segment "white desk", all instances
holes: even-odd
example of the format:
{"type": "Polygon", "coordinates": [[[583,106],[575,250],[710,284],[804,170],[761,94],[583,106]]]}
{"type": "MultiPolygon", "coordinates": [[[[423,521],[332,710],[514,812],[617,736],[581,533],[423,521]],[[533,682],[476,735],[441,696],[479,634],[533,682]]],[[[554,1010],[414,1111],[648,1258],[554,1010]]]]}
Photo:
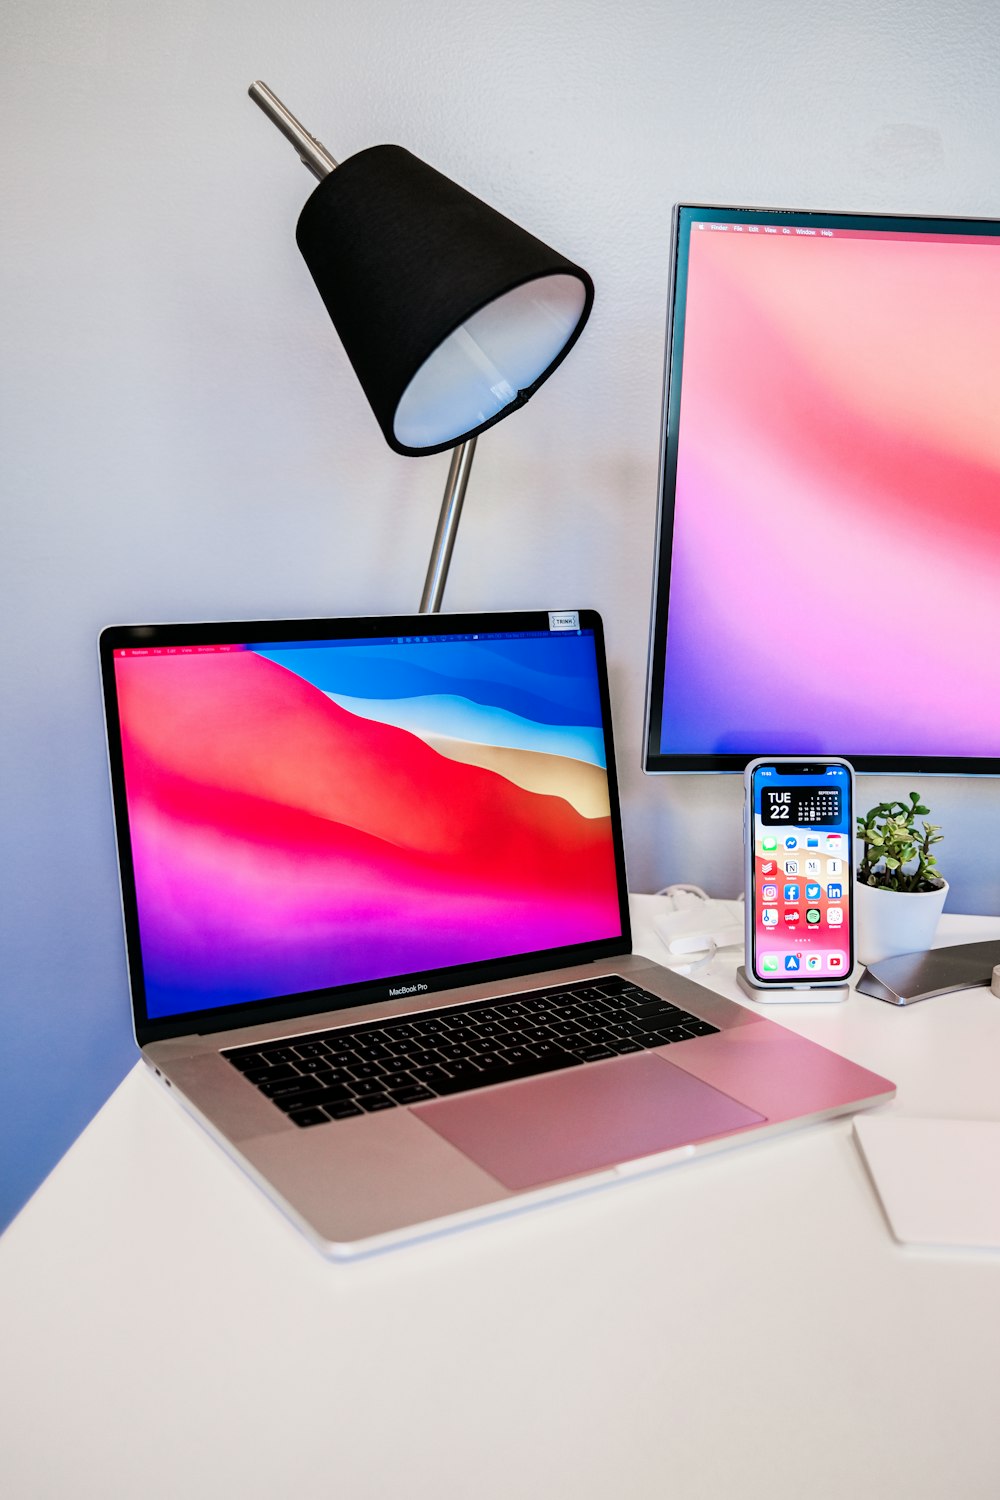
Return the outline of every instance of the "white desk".
{"type": "MultiPolygon", "coordinates": [[[[1000,1493],[1000,1255],[904,1250],[892,1240],[845,1121],[831,1122],[351,1266],[327,1265],[137,1066],[0,1241],[0,1491],[11,1500],[331,1496],[355,1499],[690,1500],[694,1498],[995,1500],[1000,1493]]],[[[913,1115],[1000,1118],[1000,1001],[982,988],[900,1009],[854,994],[844,1005],[780,1006],[775,1019],[896,1080],[894,1109],[913,1115]]],[[[941,936],[953,942],[1000,936],[1000,920],[944,918],[941,936]]],[[[649,923],[652,898],[635,899],[639,947],[662,956],[649,923]]],[[[735,958],[717,958],[708,981],[736,1000],[735,958]]]]}

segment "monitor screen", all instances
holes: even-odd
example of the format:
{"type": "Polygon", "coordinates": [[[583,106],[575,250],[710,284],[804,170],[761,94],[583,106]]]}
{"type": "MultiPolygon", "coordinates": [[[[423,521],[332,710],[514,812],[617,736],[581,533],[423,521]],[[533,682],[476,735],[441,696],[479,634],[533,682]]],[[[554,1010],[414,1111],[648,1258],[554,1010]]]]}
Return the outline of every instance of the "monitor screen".
{"type": "Polygon", "coordinates": [[[645,767],[650,771],[738,771],[755,755],[841,755],[863,772],[999,773],[1000,681],[995,644],[1000,637],[1000,222],[683,206],[675,210],[657,550],[647,700],[645,767]]]}

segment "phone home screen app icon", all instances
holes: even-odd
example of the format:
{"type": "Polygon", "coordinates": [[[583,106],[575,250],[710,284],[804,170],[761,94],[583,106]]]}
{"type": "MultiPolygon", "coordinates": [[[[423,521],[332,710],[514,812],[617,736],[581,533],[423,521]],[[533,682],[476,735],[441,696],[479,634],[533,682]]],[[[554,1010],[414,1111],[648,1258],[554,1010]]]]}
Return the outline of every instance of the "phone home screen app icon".
{"type": "Polygon", "coordinates": [[[778,912],[776,908],[764,908],[762,911],[762,924],[766,927],[772,927],[777,925],[778,921],[778,912]]]}
{"type": "Polygon", "coordinates": [[[815,954],[807,955],[806,962],[806,969],[810,972],[816,972],[820,970],[822,965],[822,960],[820,955],[815,954]]]}
{"type": "Polygon", "coordinates": [[[778,891],[777,885],[773,884],[766,884],[762,886],[761,894],[764,901],[773,901],[777,899],[778,891]]]}
{"type": "Polygon", "coordinates": [[[777,850],[778,842],[776,836],[763,836],[761,847],[764,852],[773,852],[777,850]]]}
{"type": "Polygon", "coordinates": [[[777,972],[779,967],[777,956],[773,955],[765,955],[762,960],[762,968],[763,972],[777,972]]]}

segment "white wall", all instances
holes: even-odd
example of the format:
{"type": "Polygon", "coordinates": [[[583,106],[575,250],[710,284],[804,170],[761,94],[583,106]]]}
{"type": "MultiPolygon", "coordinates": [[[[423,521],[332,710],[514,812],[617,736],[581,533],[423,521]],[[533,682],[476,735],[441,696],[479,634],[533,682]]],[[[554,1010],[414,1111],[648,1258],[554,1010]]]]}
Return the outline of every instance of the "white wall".
{"type": "MultiPolygon", "coordinates": [[[[250,79],[263,77],[339,159],[380,140],[402,143],[589,268],[598,287],[595,311],[580,346],[533,404],[481,440],[446,602],[451,607],[594,604],[607,619],[633,886],[644,889],[685,877],[726,895],[738,889],[739,791],[731,777],[644,781],[638,769],[655,496],[670,207],[678,199],[1000,216],[1000,12],[992,0],[747,0],[512,0],[494,7],[453,0],[382,0],[322,5],[313,0],[176,0],[162,7],[135,0],[7,0],[0,51],[2,131],[2,635],[4,661],[1,1105],[8,1144],[1,1223],[132,1062],[94,650],[98,629],[108,621],[399,611],[416,606],[448,459],[402,460],[382,442],[293,244],[294,222],[313,180],[245,94],[250,79]]],[[[1000,910],[997,783],[946,783],[929,788],[948,837],[941,858],[954,884],[953,909],[1000,910]]],[[[915,630],[926,629],[924,605],[914,601],[915,630]]]]}

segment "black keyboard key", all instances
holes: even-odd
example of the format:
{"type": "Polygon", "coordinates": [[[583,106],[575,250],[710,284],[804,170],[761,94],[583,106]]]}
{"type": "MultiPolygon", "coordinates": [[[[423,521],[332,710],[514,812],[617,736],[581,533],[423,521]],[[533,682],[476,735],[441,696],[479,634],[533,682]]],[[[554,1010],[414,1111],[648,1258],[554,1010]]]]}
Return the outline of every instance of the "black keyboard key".
{"type": "Polygon", "coordinates": [[[528,1047],[520,1045],[504,1046],[498,1050],[498,1055],[502,1062],[508,1064],[518,1064],[535,1059],[535,1053],[528,1047]]]}
{"type": "Polygon", "coordinates": [[[266,1061],[257,1049],[249,1051],[225,1054],[229,1062],[240,1071],[244,1073],[267,1066],[266,1061]]]}
{"type": "Polygon", "coordinates": [[[387,1036],[384,1040],[384,1046],[387,1057],[393,1057],[407,1054],[413,1047],[420,1044],[413,1038],[396,1038],[387,1036]]]}
{"type": "Polygon", "coordinates": [[[391,1087],[388,1091],[390,1096],[397,1104],[407,1105],[436,1097],[432,1091],[424,1085],[416,1083],[411,1083],[405,1086],[391,1087]]]}
{"type": "Polygon", "coordinates": [[[430,1017],[425,1019],[417,1020],[412,1023],[415,1032],[422,1037],[441,1034],[447,1031],[447,1026],[443,1017],[430,1017]]]}
{"type": "Polygon", "coordinates": [[[352,1081],[353,1076],[347,1068],[338,1064],[311,1075],[317,1083],[327,1086],[352,1081]]]}
{"type": "Polygon", "coordinates": [[[411,1066],[409,1060],[403,1056],[396,1056],[382,1060],[381,1065],[382,1073],[389,1076],[409,1072],[411,1066]]]}
{"type": "Polygon", "coordinates": [[[352,1051],[357,1058],[366,1063],[375,1063],[393,1055],[393,1051],[378,1041],[365,1038],[356,1038],[352,1047],[352,1051]]]}
{"type": "Polygon", "coordinates": [[[373,1079],[382,1076],[381,1069],[377,1063],[349,1060],[346,1064],[353,1078],[361,1080],[373,1079]]]}
{"type": "Polygon", "coordinates": [[[279,1047],[272,1047],[261,1049],[269,1064],[275,1064],[296,1063],[299,1058],[293,1046],[283,1045],[279,1047]]]}
{"type": "Polygon", "coordinates": [[[479,1039],[470,1025],[465,1024],[451,1028],[448,1034],[448,1040],[450,1044],[465,1045],[476,1043],[479,1039]]]}
{"type": "Polygon", "coordinates": [[[338,1060],[342,1060],[348,1056],[354,1056],[353,1049],[350,1040],[346,1037],[332,1037],[328,1039],[327,1044],[330,1054],[338,1060]]]}
{"type": "Polygon", "coordinates": [[[357,1101],[365,1112],[370,1113],[397,1107],[395,1100],[385,1093],[377,1093],[365,1096],[357,1101]]]}
{"type": "Polygon", "coordinates": [[[685,1028],[677,1026],[664,1028],[660,1035],[663,1042],[671,1044],[691,1039],[693,1033],[685,1028]]]}
{"type": "Polygon", "coordinates": [[[443,1093],[452,1080],[453,1074],[442,1067],[430,1066],[426,1067],[418,1067],[411,1069],[411,1077],[416,1081],[423,1084],[431,1089],[436,1093],[443,1093]]]}
{"type": "Polygon", "coordinates": [[[366,1097],[375,1095],[384,1092],[388,1082],[385,1077],[361,1079],[353,1082],[347,1086],[350,1090],[352,1096],[360,1101],[366,1097]]]}
{"type": "Polygon", "coordinates": [[[637,1019],[634,1024],[635,1029],[634,1033],[638,1040],[639,1034],[649,1034],[662,1032],[676,1024],[676,1017],[670,1013],[666,1015],[652,1015],[637,1019]]]}
{"type": "Polygon", "coordinates": [[[270,1101],[287,1114],[306,1108],[318,1107],[317,1096],[316,1092],[312,1091],[304,1094],[299,1093],[287,1095],[273,1096],[270,1101]]]}
{"type": "Polygon", "coordinates": [[[321,1085],[317,1084],[312,1077],[299,1077],[279,1080],[274,1082],[266,1081],[258,1085],[259,1091],[269,1098],[276,1100],[283,1098],[305,1098],[321,1091],[321,1085]]]}
{"type": "Polygon", "coordinates": [[[632,1039],[639,1040],[644,1033],[644,1025],[629,1021],[622,1021],[615,1019],[606,1023],[606,1031],[617,1040],[632,1039]]]}
{"type": "Polygon", "coordinates": [[[657,1016],[670,1013],[672,1008],[661,1001],[653,999],[634,1003],[628,1007],[631,1014],[638,1019],[643,1019],[653,1016],[657,1016]]]}
{"type": "Polygon", "coordinates": [[[292,1078],[301,1076],[295,1067],[287,1063],[283,1063],[270,1067],[260,1067],[249,1070],[244,1075],[248,1081],[258,1085],[265,1080],[274,1081],[284,1078],[292,1078]]]}
{"type": "Polygon", "coordinates": [[[476,1049],[470,1044],[439,1042],[436,1049],[444,1063],[467,1061],[476,1055],[476,1049]]]}
{"type": "Polygon", "coordinates": [[[302,1058],[297,1064],[298,1071],[304,1074],[318,1074],[329,1070],[332,1058],[327,1054],[302,1058]]]}
{"type": "MultiPolygon", "coordinates": [[[[469,1061],[471,1065],[480,1070],[488,1070],[498,1065],[502,1060],[502,1053],[500,1049],[492,1047],[487,1050],[475,1052],[469,1061]]],[[[453,1073],[457,1070],[454,1064],[448,1070],[453,1073]]]]}
{"type": "Polygon", "coordinates": [[[305,1108],[290,1112],[288,1118],[294,1122],[297,1126],[304,1127],[328,1123],[328,1117],[320,1108],[305,1108]]]}
{"type": "Polygon", "coordinates": [[[309,1103],[324,1106],[333,1105],[351,1101],[353,1097],[349,1088],[343,1084],[329,1086],[309,1095],[309,1103]]]}
{"type": "Polygon", "coordinates": [[[410,1062],[414,1068],[423,1068],[430,1067],[440,1064],[443,1060],[442,1055],[438,1050],[427,1048],[419,1048],[412,1051],[410,1055],[410,1062]]]}
{"type": "Polygon", "coordinates": [[[331,1103],[324,1105],[325,1115],[332,1120],[338,1120],[351,1117],[361,1116],[364,1112],[360,1106],[352,1101],[345,1101],[340,1103],[331,1103]]]}
{"type": "Polygon", "coordinates": [[[539,1041],[531,1049],[541,1066],[540,1070],[553,1070],[557,1068],[575,1064],[576,1058],[562,1047],[545,1041],[539,1041]]]}

